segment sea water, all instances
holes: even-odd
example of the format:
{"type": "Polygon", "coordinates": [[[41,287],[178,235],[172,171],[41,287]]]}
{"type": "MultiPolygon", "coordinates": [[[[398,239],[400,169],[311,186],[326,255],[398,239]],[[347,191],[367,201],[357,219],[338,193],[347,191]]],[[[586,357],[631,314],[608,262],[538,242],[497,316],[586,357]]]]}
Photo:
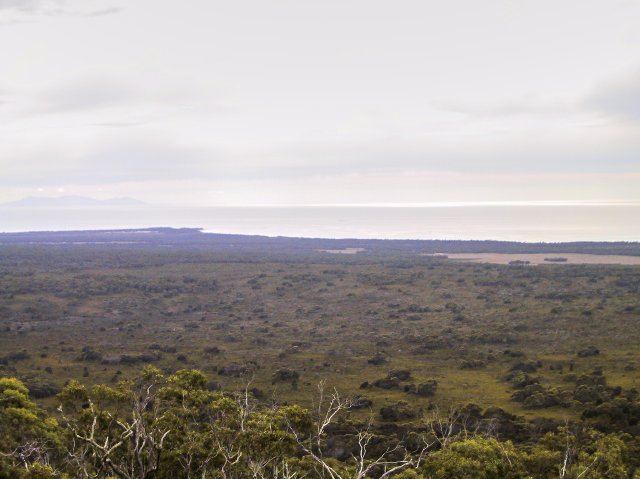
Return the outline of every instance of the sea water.
{"type": "Polygon", "coordinates": [[[234,207],[188,208],[136,207],[122,209],[56,209],[0,208],[0,232],[31,231],[82,230],[154,227],[162,226],[202,228],[205,232],[301,237],[406,239],[489,239],[533,242],[598,241],[640,241],[640,205],[478,205],[473,206],[385,207],[342,206],[338,207],[313,206],[295,207],[234,207]]]}

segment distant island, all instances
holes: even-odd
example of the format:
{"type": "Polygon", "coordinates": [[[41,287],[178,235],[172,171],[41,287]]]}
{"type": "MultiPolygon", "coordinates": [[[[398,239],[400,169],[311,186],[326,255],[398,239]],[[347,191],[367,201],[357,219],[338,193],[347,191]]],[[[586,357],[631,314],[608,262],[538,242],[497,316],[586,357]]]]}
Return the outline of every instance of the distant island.
{"type": "Polygon", "coordinates": [[[28,197],[17,201],[0,204],[0,207],[9,208],[91,208],[114,207],[123,207],[144,206],[147,204],[137,199],[128,197],[112,198],[102,200],[88,197],[73,195],[68,196],[50,197],[28,197]]]}

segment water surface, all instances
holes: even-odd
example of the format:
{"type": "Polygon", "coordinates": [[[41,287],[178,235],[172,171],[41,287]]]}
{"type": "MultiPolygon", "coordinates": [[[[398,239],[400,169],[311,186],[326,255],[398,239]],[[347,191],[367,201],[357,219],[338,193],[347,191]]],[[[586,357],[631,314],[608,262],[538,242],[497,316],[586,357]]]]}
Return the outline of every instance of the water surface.
{"type": "Polygon", "coordinates": [[[122,209],[53,209],[0,208],[0,232],[137,228],[161,226],[182,227],[198,227],[210,232],[278,236],[344,238],[417,239],[487,239],[534,242],[599,241],[640,241],[640,206],[636,205],[519,206],[449,206],[427,207],[245,207],[177,208],[141,207],[122,209]]]}

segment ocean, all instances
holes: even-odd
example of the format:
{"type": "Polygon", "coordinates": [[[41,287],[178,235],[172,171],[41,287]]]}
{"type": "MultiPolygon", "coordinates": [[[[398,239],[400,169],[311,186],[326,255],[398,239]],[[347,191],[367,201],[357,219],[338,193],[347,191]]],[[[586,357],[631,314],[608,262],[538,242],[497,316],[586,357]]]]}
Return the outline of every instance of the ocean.
{"type": "Polygon", "coordinates": [[[473,206],[368,207],[352,206],[256,207],[172,208],[150,207],[135,207],[123,209],[56,209],[0,208],[0,231],[4,232],[136,228],[164,226],[201,228],[207,232],[277,236],[339,238],[499,240],[534,242],[604,241],[640,241],[640,205],[479,205],[473,206]]]}

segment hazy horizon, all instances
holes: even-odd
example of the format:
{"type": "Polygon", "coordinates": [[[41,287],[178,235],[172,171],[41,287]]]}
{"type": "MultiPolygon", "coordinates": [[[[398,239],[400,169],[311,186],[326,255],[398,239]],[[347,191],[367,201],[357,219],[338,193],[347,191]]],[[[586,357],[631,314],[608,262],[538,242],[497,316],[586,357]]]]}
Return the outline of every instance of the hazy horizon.
{"type": "MultiPolygon", "coordinates": [[[[236,204],[220,205],[192,204],[180,205],[179,208],[258,208],[262,207],[269,208],[303,208],[324,207],[393,208],[469,207],[496,206],[631,206],[640,205],[640,200],[632,200],[626,201],[612,200],[538,200],[536,201],[438,201],[403,203],[394,202],[386,203],[300,203],[296,204],[276,203],[236,204]]],[[[172,208],[177,206],[169,203],[158,202],[154,203],[149,203],[130,196],[98,198],[79,195],[63,195],[55,196],[33,195],[12,201],[0,203],[2,208],[18,206],[28,208],[32,207],[28,202],[35,201],[39,202],[36,208],[55,209],[59,207],[58,200],[69,201],[69,205],[64,207],[77,208],[91,207],[81,203],[84,202],[107,203],[115,201],[124,201],[122,207],[128,207],[172,208]],[[75,199],[79,201],[78,205],[74,204],[75,199]]]]}
{"type": "Polygon", "coordinates": [[[406,239],[493,240],[533,242],[618,241],[640,241],[640,205],[584,205],[533,205],[381,206],[267,206],[205,207],[195,208],[152,206],[72,208],[0,208],[0,232],[136,229],[152,227],[201,228],[206,232],[232,234],[321,238],[406,239]]]}

